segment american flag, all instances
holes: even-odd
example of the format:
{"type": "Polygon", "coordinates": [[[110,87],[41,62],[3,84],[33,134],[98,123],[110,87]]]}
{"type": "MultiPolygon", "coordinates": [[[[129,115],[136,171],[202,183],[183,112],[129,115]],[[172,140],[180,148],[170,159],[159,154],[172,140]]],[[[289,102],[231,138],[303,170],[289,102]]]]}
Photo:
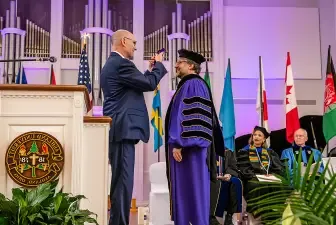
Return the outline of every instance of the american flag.
{"type": "Polygon", "coordinates": [[[90,73],[88,59],[86,50],[86,46],[85,44],[81,53],[78,77],[78,85],[85,85],[87,88],[89,93],[90,99],[90,105],[88,111],[90,112],[92,109],[92,86],[90,77],[90,73]]]}

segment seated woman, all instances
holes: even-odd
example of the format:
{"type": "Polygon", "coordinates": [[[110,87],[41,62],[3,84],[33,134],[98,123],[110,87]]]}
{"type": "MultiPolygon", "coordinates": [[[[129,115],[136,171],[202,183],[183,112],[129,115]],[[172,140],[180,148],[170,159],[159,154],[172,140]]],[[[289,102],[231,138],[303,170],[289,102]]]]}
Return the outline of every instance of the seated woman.
{"type": "Polygon", "coordinates": [[[238,177],[238,171],[236,163],[235,153],[228,149],[226,149],[224,155],[223,171],[223,175],[218,177],[217,183],[211,183],[211,195],[210,225],[219,225],[218,220],[217,222],[216,217],[223,217],[225,210],[227,213],[225,219],[224,225],[233,225],[232,218],[233,214],[237,213],[237,220],[241,219],[240,218],[240,214],[242,211],[242,185],[241,181],[238,177]]]}
{"type": "Polygon", "coordinates": [[[252,136],[250,140],[250,144],[245,147],[237,152],[237,165],[243,185],[243,193],[244,197],[247,202],[247,212],[253,213],[255,209],[252,209],[249,205],[248,201],[261,195],[269,193],[275,190],[271,188],[266,188],[260,189],[251,193],[251,191],[259,187],[260,187],[261,183],[250,182],[253,181],[258,181],[257,175],[268,175],[277,174],[282,176],[284,172],[284,168],[282,163],[279,157],[276,152],[271,149],[267,148],[266,139],[270,136],[266,129],[262,127],[256,126],[253,131],[252,136]]]}

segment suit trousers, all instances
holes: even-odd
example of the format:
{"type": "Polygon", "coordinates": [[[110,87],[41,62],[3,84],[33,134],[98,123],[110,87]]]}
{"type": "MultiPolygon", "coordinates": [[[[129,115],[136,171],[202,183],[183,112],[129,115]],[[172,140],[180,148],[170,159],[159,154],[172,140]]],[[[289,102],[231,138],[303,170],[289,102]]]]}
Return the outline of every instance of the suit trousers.
{"type": "Polygon", "coordinates": [[[242,212],[242,206],[243,188],[242,183],[240,179],[236,177],[231,177],[231,181],[221,181],[219,196],[216,209],[215,214],[218,217],[222,217],[224,213],[224,211],[226,211],[231,214],[235,213],[239,213],[242,212]]]}
{"type": "Polygon", "coordinates": [[[109,225],[129,225],[129,218],[132,196],[134,180],[134,174],[135,152],[135,140],[123,140],[120,142],[109,142],[109,158],[111,166],[112,171],[112,175],[110,192],[110,196],[111,204],[109,225]]]}
{"type": "Polygon", "coordinates": [[[218,180],[215,182],[211,182],[211,191],[210,198],[211,196],[210,209],[210,218],[216,216],[222,218],[224,214],[224,210],[231,214],[232,213],[238,213],[242,212],[242,194],[243,188],[242,183],[240,179],[236,177],[231,177],[231,181],[224,181],[218,180]]]}

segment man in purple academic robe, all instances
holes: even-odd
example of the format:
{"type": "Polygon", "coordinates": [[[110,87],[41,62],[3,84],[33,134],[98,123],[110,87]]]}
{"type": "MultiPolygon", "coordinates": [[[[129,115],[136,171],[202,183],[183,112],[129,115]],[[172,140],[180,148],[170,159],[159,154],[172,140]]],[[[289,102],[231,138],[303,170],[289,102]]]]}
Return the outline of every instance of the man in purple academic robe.
{"type": "Polygon", "coordinates": [[[177,75],[181,80],[173,97],[168,108],[165,121],[167,175],[170,194],[171,214],[171,218],[175,225],[209,225],[210,205],[210,180],[216,183],[217,175],[216,153],[221,156],[224,156],[224,142],[212,98],[211,90],[206,83],[199,75],[201,69],[200,64],[205,62],[205,58],[200,54],[182,49],[178,51],[179,57],[175,67],[177,75]]]}

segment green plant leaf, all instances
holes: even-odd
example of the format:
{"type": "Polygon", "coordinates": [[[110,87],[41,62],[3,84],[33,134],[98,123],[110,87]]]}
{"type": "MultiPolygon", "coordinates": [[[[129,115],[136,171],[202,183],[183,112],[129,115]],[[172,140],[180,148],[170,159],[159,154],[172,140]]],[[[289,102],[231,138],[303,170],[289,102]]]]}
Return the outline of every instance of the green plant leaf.
{"type": "Polygon", "coordinates": [[[37,205],[35,204],[40,204],[50,196],[53,194],[53,189],[52,191],[50,183],[44,183],[46,184],[42,184],[35,188],[29,191],[26,198],[29,205],[32,206],[37,205]]]}
{"type": "Polygon", "coordinates": [[[96,220],[96,219],[93,218],[89,216],[94,215],[97,217],[97,215],[88,210],[77,210],[73,212],[69,212],[69,216],[71,216],[73,224],[84,224],[84,222],[89,222],[98,224],[96,220]]]}
{"type": "Polygon", "coordinates": [[[62,202],[63,198],[63,194],[61,193],[57,193],[55,197],[54,198],[54,210],[55,214],[57,214],[62,202]]]}
{"type": "Polygon", "coordinates": [[[25,207],[27,206],[27,202],[25,200],[26,193],[22,191],[22,190],[18,188],[16,188],[12,189],[12,191],[13,201],[17,203],[19,206],[20,207],[25,207]]]}
{"type": "Polygon", "coordinates": [[[97,215],[90,211],[80,209],[80,200],[85,199],[85,196],[81,195],[72,196],[71,194],[62,192],[62,190],[56,192],[58,181],[48,183],[39,185],[38,187],[31,189],[22,189],[16,188],[12,189],[13,196],[13,200],[6,199],[4,195],[0,194],[0,217],[6,217],[11,223],[7,225],[77,225],[86,223],[93,223],[98,224],[96,220],[97,215]]]}
{"type": "MultiPolygon", "coordinates": [[[[301,224],[318,224],[320,225],[335,224],[336,204],[336,196],[335,192],[336,186],[336,176],[333,171],[326,169],[320,174],[318,172],[322,161],[318,160],[310,173],[313,161],[313,156],[311,156],[308,161],[305,173],[303,175],[301,169],[302,158],[299,157],[298,162],[293,164],[293,175],[291,178],[288,174],[281,179],[282,183],[277,183],[254,189],[256,191],[271,187],[277,190],[270,193],[264,194],[248,201],[248,203],[252,208],[254,213],[262,214],[264,224],[270,224],[281,223],[280,220],[285,219],[284,214],[285,210],[288,215],[290,214],[288,207],[290,204],[290,209],[293,215],[292,220],[296,218],[300,219],[301,224]],[[329,178],[325,179],[328,171],[329,178]],[[277,219],[273,220],[275,216],[277,219]]],[[[328,168],[329,161],[324,167],[328,168]]]]}
{"type": "Polygon", "coordinates": [[[0,201],[4,201],[8,199],[4,196],[4,195],[0,193],[0,201]]]}
{"type": "Polygon", "coordinates": [[[34,224],[35,223],[37,219],[43,219],[42,215],[39,213],[34,213],[32,214],[31,214],[27,216],[30,222],[30,223],[34,224]]]}
{"type": "Polygon", "coordinates": [[[326,186],[320,191],[325,194],[322,196],[316,201],[314,206],[313,207],[315,208],[316,212],[319,216],[322,216],[324,207],[323,208],[323,204],[328,203],[328,199],[332,199],[332,197],[335,193],[336,187],[336,176],[333,176],[328,182],[326,186]]]}
{"type": "Polygon", "coordinates": [[[11,200],[0,200],[0,215],[2,216],[6,216],[8,217],[12,215],[16,215],[18,212],[19,208],[18,204],[11,200]]]}
{"type": "Polygon", "coordinates": [[[47,223],[40,221],[36,221],[36,223],[35,221],[36,225],[52,225],[54,224],[47,223]]]}
{"type": "MultiPolygon", "coordinates": [[[[304,191],[305,185],[302,184],[306,184],[310,177],[309,174],[310,176],[310,174],[306,172],[304,175],[301,187],[301,191],[300,192],[302,193],[304,191]]],[[[312,154],[309,159],[308,162],[307,168],[306,171],[310,171],[310,169],[312,165],[314,157],[313,154],[312,154]]],[[[302,152],[302,150],[300,153],[301,156],[302,152]]],[[[318,167],[316,168],[319,168],[319,164],[318,167]]]]}

